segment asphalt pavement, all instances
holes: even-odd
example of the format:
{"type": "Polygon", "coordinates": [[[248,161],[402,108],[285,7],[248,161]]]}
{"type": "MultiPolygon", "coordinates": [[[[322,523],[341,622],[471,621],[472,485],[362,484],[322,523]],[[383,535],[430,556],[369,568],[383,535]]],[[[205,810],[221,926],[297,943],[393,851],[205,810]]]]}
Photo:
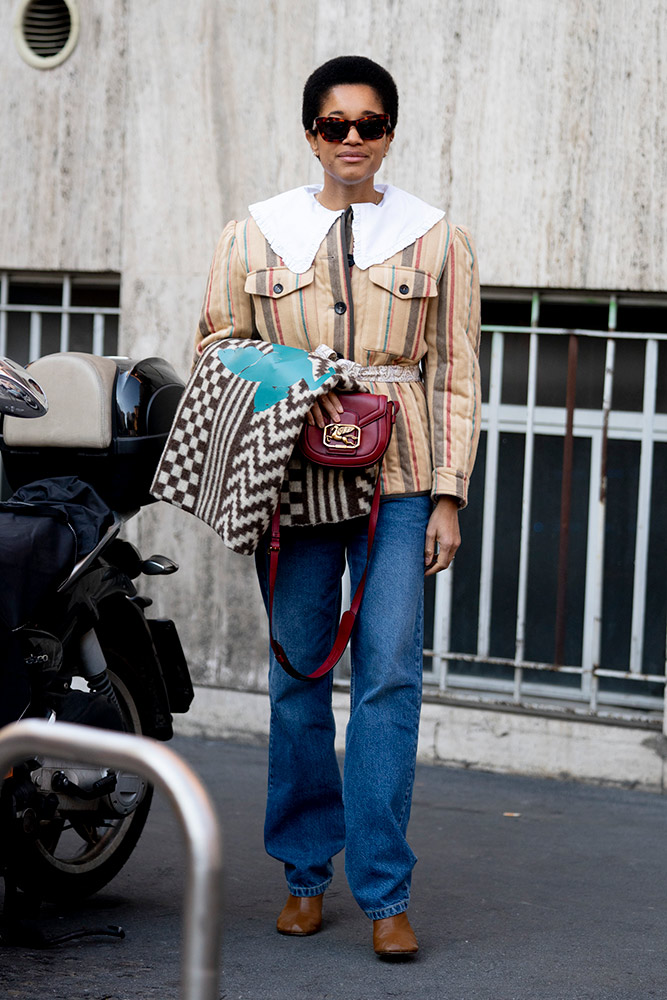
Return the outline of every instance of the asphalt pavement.
{"type": "MultiPolygon", "coordinates": [[[[220,998],[226,1000],[432,1000],[643,1000],[667,997],[667,851],[667,798],[627,789],[606,788],[419,765],[409,838],[420,860],[415,870],[410,914],[422,951],[413,961],[387,964],[372,954],[371,926],[350,895],[339,858],[336,877],[326,897],[322,932],[310,938],[287,938],[275,933],[275,919],[286,895],[280,866],[266,856],[261,845],[267,749],[182,737],[171,743],[203,779],[218,809],[224,836],[224,921],[220,998]]],[[[106,889],[82,905],[42,906],[38,925],[45,935],[112,924],[124,927],[125,939],[87,938],[45,950],[0,948],[0,998],[30,1000],[179,1000],[183,848],[180,832],[165,800],[157,797],[142,838],[128,865],[106,889]]]]}

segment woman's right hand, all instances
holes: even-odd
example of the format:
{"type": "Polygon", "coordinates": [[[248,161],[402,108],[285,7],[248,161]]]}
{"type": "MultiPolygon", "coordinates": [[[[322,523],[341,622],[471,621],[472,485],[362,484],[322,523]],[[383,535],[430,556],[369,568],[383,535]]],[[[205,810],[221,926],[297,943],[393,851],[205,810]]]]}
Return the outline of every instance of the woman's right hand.
{"type": "Polygon", "coordinates": [[[331,391],[319,397],[311,409],[306,418],[309,425],[324,428],[328,423],[332,422],[336,423],[340,422],[340,413],[343,412],[343,406],[338,397],[334,392],[331,391]]]}

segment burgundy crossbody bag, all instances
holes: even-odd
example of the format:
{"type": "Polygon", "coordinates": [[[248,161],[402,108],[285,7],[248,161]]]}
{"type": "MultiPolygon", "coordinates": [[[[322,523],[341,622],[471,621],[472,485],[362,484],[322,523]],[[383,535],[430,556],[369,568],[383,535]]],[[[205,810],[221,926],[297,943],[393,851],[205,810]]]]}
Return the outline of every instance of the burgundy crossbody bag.
{"type": "Polygon", "coordinates": [[[341,657],[349,641],[363,595],[379,512],[381,463],[390,441],[392,430],[399,408],[399,402],[390,401],[386,395],[350,392],[338,394],[344,408],[339,423],[331,423],[322,428],[305,423],[299,441],[301,451],[306,458],[318,465],[337,468],[365,468],[380,463],[370,512],[366,564],[349,609],[343,613],[334,645],[323,663],[310,674],[300,673],[293,667],[280,643],[272,636],[272,617],[274,592],[280,548],[280,503],[273,516],[271,530],[269,577],[269,618],[270,644],[277,661],[290,676],[302,680],[317,680],[333,668],[341,657]]]}

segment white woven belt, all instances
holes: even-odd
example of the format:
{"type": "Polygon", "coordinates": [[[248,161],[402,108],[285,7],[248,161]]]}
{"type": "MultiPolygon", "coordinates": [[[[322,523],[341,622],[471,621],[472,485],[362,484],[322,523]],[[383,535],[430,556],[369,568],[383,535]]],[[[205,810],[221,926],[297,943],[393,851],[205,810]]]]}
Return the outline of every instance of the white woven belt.
{"type": "Polygon", "coordinates": [[[421,372],[418,365],[405,366],[401,365],[371,366],[364,366],[345,359],[340,359],[338,363],[352,377],[361,381],[382,382],[406,382],[421,381],[421,372]]]}
{"type": "Polygon", "coordinates": [[[381,382],[406,382],[421,381],[421,371],[418,365],[407,365],[363,366],[348,359],[338,358],[335,351],[326,345],[319,345],[312,353],[327,360],[336,361],[337,365],[344,370],[347,375],[360,381],[381,382]]]}

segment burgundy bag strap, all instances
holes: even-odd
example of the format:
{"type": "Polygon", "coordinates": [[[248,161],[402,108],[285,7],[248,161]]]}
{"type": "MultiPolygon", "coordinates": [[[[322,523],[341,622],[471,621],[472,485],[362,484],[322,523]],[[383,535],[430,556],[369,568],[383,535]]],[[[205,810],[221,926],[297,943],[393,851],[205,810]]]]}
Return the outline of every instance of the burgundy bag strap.
{"type": "Polygon", "coordinates": [[[380,502],[380,474],[379,471],[372,502],[369,520],[366,564],[349,609],[343,613],[335,641],[330,653],[321,665],[308,675],[300,673],[293,667],[280,643],[273,637],[272,618],[274,590],[277,573],[280,548],[280,504],[278,504],[272,520],[271,531],[269,578],[269,620],[270,644],[277,661],[289,675],[297,679],[306,681],[319,679],[331,670],[340,659],[349,641],[363,595],[377,524],[380,502]]]}

